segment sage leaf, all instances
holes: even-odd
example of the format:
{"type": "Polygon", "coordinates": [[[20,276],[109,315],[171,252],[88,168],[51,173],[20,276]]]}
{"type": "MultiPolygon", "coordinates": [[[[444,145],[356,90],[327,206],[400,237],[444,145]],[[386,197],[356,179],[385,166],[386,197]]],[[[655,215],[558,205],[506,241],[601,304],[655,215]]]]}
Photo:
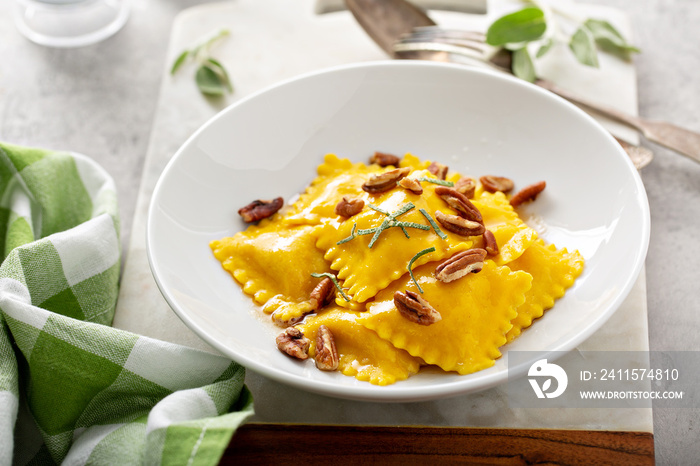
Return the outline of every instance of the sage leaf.
{"type": "Polygon", "coordinates": [[[171,68],[170,73],[173,76],[182,65],[189,56],[190,55],[190,51],[189,50],[185,50],[180,54],[174,62],[171,68]]]}
{"type": "Polygon", "coordinates": [[[208,55],[209,48],[218,40],[229,35],[228,29],[222,29],[204,40],[200,41],[198,45],[184,51],[176,58],[170,70],[170,74],[173,75],[180,69],[187,60],[191,58],[198,66],[195,76],[195,82],[201,93],[211,96],[220,96],[228,92],[233,93],[233,88],[229,74],[223,65],[218,61],[208,55]]]}
{"type": "Polygon", "coordinates": [[[210,66],[219,74],[227,88],[228,92],[233,93],[233,87],[231,83],[230,77],[227,71],[223,65],[218,61],[210,57],[206,60],[210,66]]]}
{"type": "Polygon", "coordinates": [[[409,262],[407,268],[411,278],[416,286],[420,293],[423,294],[423,290],[420,285],[415,278],[412,268],[413,263],[419,258],[424,255],[433,252],[437,249],[434,247],[430,247],[419,252],[415,255],[413,257],[409,262]]]}
{"type": "Polygon", "coordinates": [[[596,43],[600,49],[626,60],[629,60],[631,53],[637,53],[641,52],[638,48],[628,43],[622,35],[613,25],[606,21],[594,19],[588,19],[584,24],[587,29],[591,32],[596,43]]]}
{"type": "Polygon", "coordinates": [[[546,29],[545,15],[541,9],[536,7],[527,7],[516,12],[503,16],[492,23],[487,32],[486,41],[489,45],[496,46],[500,46],[510,43],[527,42],[538,39],[543,35],[546,29]]]}
{"type": "Polygon", "coordinates": [[[421,182],[427,182],[444,186],[449,187],[454,187],[454,182],[450,181],[443,180],[435,178],[425,177],[419,177],[415,180],[421,182]]]}
{"type": "Polygon", "coordinates": [[[550,38],[549,38],[540,46],[536,54],[536,58],[540,58],[542,57],[550,50],[554,43],[552,39],[550,38]]]}
{"type": "Polygon", "coordinates": [[[196,83],[199,89],[203,94],[213,96],[220,96],[225,94],[227,87],[223,77],[214,69],[210,65],[205,63],[198,68],[195,78],[196,83]]]}
{"type": "Polygon", "coordinates": [[[536,78],[536,75],[533,61],[527,48],[525,47],[513,52],[512,70],[514,75],[519,78],[529,82],[534,82],[536,78]]]}
{"type": "Polygon", "coordinates": [[[569,46],[574,55],[579,62],[585,65],[597,68],[599,66],[598,61],[596,45],[592,33],[584,26],[580,26],[571,38],[569,46]]]}

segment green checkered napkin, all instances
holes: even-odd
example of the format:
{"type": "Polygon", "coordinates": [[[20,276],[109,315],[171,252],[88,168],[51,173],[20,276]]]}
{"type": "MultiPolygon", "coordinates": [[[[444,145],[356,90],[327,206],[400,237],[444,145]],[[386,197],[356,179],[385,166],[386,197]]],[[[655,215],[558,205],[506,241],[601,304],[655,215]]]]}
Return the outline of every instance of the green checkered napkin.
{"type": "Polygon", "coordinates": [[[98,166],[85,156],[26,148],[0,143],[0,368],[0,464],[36,462],[75,464],[216,464],[236,428],[252,413],[252,398],[243,383],[245,369],[225,358],[111,328],[117,294],[120,265],[119,227],[116,194],[112,179],[98,166]]]}

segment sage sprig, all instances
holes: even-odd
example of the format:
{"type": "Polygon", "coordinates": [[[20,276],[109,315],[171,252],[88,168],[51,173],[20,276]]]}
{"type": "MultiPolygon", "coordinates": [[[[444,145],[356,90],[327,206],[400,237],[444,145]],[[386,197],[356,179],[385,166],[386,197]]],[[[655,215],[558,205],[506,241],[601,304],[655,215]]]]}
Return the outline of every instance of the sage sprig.
{"type": "Polygon", "coordinates": [[[425,177],[419,177],[415,180],[421,182],[427,182],[444,186],[449,187],[454,187],[454,182],[450,181],[443,180],[435,178],[425,177]]]}
{"type": "Polygon", "coordinates": [[[335,275],[328,273],[311,273],[311,277],[318,278],[326,277],[330,279],[343,298],[347,302],[351,301],[350,297],[346,294],[340,285],[335,275]]]}
{"type": "Polygon", "coordinates": [[[357,232],[362,235],[365,231],[369,232],[373,231],[374,234],[367,247],[372,248],[375,243],[378,239],[382,232],[389,228],[398,227],[402,230],[406,238],[411,238],[406,229],[407,228],[412,228],[424,230],[430,230],[429,226],[412,222],[406,222],[397,220],[397,217],[415,208],[415,205],[409,202],[400,208],[395,212],[387,215],[387,217],[380,226],[367,230],[361,230],[357,232]]]}
{"type": "Polygon", "coordinates": [[[233,86],[228,72],[223,64],[209,55],[209,50],[214,43],[230,34],[227,29],[222,29],[201,41],[191,49],[187,49],[180,53],[171,67],[170,74],[173,75],[188,61],[194,61],[198,66],[195,75],[195,82],[201,93],[210,96],[221,96],[227,93],[233,93],[233,86]]]}
{"type": "Polygon", "coordinates": [[[414,255],[412,259],[409,262],[407,268],[410,276],[420,293],[423,294],[423,290],[415,278],[413,273],[412,266],[415,261],[422,256],[436,251],[436,247],[431,247],[421,251],[414,255]]]}
{"type": "Polygon", "coordinates": [[[583,24],[591,33],[597,45],[600,49],[626,60],[630,58],[630,53],[641,53],[640,49],[628,43],[618,30],[607,21],[594,19],[589,19],[583,24]]]}
{"type": "Polygon", "coordinates": [[[336,245],[340,245],[350,241],[354,239],[356,236],[357,226],[356,222],[352,227],[350,236],[347,237],[337,242],[336,245]]]}
{"type": "Polygon", "coordinates": [[[527,6],[520,10],[498,18],[489,27],[486,36],[486,43],[496,47],[503,47],[512,51],[512,61],[511,70],[516,77],[532,82],[537,78],[534,60],[529,51],[529,45],[534,44],[538,47],[534,58],[541,58],[558,42],[566,42],[577,61],[584,65],[594,67],[599,67],[598,50],[612,54],[622,59],[629,60],[632,53],[640,53],[639,49],[627,42],[623,35],[611,24],[604,20],[588,18],[583,21],[575,21],[575,31],[568,36],[562,33],[564,40],[553,33],[560,30],[555,23],[555,14],[551,11],[544,12],[539,6],[527,6]]]}
{"type": "Polygon", "coordinates": [[[442,239],[445,240],[447,239],[447,235],[441,230],[435,221],[432,217],[426,210],[421,208],[420,210],[419,208],[420,213],[428,220],[436,234],[442,239]]]}
{"type": "Polygon", "coordinates": [[[351,235],[337,242],[336,245],[341,245],[354,239],[358,236],[373,234],[367,247],[372,248],[379,237],[385,230],[395,227],[399,227],[407,238],[411,239],[406,228],[411,228],[425,230],[430,230],[430,226],[413,222],[400,221],[396,218],[415,208],[415,206],[411,201],[399,207],[395,212],[391,213],[371,204],[367,204],[369,208],[377,212],[382,214],[386,217],[379,226],[367,229],[357,229],[357,224],[352,224],[351,235]]]}

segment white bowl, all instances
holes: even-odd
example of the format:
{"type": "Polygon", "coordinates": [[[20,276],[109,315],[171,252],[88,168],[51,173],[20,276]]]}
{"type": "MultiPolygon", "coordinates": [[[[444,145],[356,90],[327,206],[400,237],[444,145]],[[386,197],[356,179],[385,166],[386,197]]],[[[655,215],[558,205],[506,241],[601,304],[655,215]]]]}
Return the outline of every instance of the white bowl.
{"type": "Polygon", "coordinates": [[[574,348],[601,327],[627,296],[644,262],[649,238],[649,209],[641,179],[623,150],[603,128],[575,106],[535,86],[507,76],[460,66],[416,61],[360,63],[312,73],[282,83],[240,101],[219,113],[189,138],[168,164],[155,188],[148,217],[147,246],[152,272],[165,298],[184,323],[208,343],[241,364],[272,379],[310,391],[344,398],[379,401],[407,401],[432,399],[485,389],[508,380],[508,351],[566,351],[574,348]],[[273,341],[279,331],[212,256],[208,243],[246,228],[235,212],[253,199],[282,196],[287,200],[302,190],[315,176],[315,168],[329,152],[363,162],[376,150],[400,154],[410,152],[421,158],[439,161],[464,174],[496,174],[511,177],[520,186],[546,179],[546,194],[524,210],[532,213],[545,241],[580,251],[586,260],[584,272],[562,300],[518,339],[502,348],[503,357],[491,368],[466,376],[429,370],[390,386],[375,386],[341,374],[317,371],[310,360],[303,363],[284,356],[273,341]]]}

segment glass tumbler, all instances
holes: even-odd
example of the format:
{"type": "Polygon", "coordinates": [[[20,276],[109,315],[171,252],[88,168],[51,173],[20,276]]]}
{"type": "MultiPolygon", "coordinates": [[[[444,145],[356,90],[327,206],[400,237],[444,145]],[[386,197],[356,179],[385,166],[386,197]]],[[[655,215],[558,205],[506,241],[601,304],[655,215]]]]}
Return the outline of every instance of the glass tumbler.
{"type": "Polygon", "coordinates": [[[15,18],[17,27],[22,34],[32,41],[39,44],[52,47],[77,47],[93,44],[109,37],[118,31],[125,23],[129,14],[129,0],[16,0],[15,18]]]}

